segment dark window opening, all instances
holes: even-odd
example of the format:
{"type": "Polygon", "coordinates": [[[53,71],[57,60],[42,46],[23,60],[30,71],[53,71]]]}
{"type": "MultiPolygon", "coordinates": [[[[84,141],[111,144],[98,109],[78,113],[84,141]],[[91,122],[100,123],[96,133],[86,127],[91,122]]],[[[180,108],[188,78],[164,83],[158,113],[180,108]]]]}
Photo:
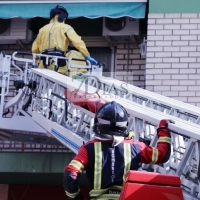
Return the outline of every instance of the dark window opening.
{"type": "Polygon", "coordinates": [[[8,30],[11,24],[11,19],[0,19],[0,34],[2,34],[8,30]]]}
{"type": "MultiPolygon", "coordinates": [[[[81,17],[73,19],[68,19],[67,18],[66,23],[72,26],[79,36],[102,36],[103,30],[103,19],[102,17],[94,19],[89,19],[84,17],[81,17]]],[[[49,23],[49,19],[47,19],[39,17],[35,17],[35,18],[30,19],[30,31],[31,29],[35,37],[38,33],[40,28],[49,23]]],[[[122,28],[121,26],[125,26],[126,24],[123,23],[123,19],[125,18],[119,18],[115,19],[107,18],[107,22],[112,29],[114,30],[112,31],[116,31],[122,28]],[[116,23],[111,23],[113,22],[118,22],[116,23]]],[[[140,29],[140,33],[139,37],[142,39],[147,36],[147,13],[146,16],[144,19],[140,19],[139,22],[140,29]]]]}
{"type": "MultiPolygon", "coordinates": [[[[102,18],[90,19],[82,17],[78,17],[80,18],[71,19],[67,19],[66,22],[68,24],[72,26],[77,33],[78,34],[81,36],[102,36],[102,18]]],[[[36,18],[32,18],[30,24],[30,28],[36,36],[38,33],[40,28],[49,23],[49,19],[47,19],[39,17],[34,17],[36,18]]]]}

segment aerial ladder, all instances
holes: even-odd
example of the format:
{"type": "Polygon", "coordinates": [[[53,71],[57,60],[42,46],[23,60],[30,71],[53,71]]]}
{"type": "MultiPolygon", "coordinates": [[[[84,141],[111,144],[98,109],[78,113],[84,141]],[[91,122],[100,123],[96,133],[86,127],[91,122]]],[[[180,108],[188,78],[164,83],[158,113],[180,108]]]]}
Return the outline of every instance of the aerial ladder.
{"type": "MultiPolygon", "coordinates": [[[[135,135],[134,140],[144,142],[148,145],[156,146],[157,139],[156,130],[158,124],[161,119],[170,119],[176,122],[169,125],[172,141],[172,150],[170,158],[168,162],[162,165],[146,164],[142,164],[140,170],[145,171],[163,174],[176,175],[180,177],[184,200],[200,199],[200,135],[199,114],[200,108],[145,90],[109,77],[103,77],[102,72],[103,68],[102,64],[94,65],[87,63],[88,73],[80,76],[69,77],[47,69],[42,69],[34,68],[35,58],[45,56],[47,61],[50,57],[42,54],[29,54],[27,59],[16,55],[27,54],[27,53],[14,52],[12,56],[8,56],[3,51],[0,55],[0,83],[1,91],[0,114],[0,129],[8,131],[20,131],[27,134],[37,133],[56,138],[61,143],[75,153],[77,153],[81,145],[94,138],[94,134],[93,129],[95,113],[89,109],[80,106],[66,97],[66,91],[70,91],[72,95],[80,93],[84,93],[88,99],[98,98],[104,102],[116,101],[124,106],[130,115],[129,120],[128,130],[133,131],[135,135]],[[15,84],[17,89],[17,94],[9,101],[5,103],[5,97],[9,90],[9,79],[12,74],[9,66],[13,66],[19,72],[16,78],[15,84]],[[14,115],[10,118],[3,117],[10,107],[14,107],[14,115]],[[24,63],[23,71],[16,63],[18,62],[24,63]],[[27,126],[24,122],[29,123],[27,126]]],[[[84,67],[73,63],[73,59],[65,58],[68,65],[69,74],[71,67],[76,69],[84,67]]],[[[51,56],[55,64],[55,70],[59,57],[51,56]]]]}

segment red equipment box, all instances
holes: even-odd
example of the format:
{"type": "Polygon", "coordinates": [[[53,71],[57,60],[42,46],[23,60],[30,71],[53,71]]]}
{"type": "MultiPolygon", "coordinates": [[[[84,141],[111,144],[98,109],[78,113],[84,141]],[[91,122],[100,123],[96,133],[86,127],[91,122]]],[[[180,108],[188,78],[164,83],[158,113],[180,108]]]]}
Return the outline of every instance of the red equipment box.
{"type": "Polygon", "coordinates": [[[134,171],[130,170],[127,174],[126,176],[126,180],[122,189],[121,195],[120,196],[120,200],[183,200],[183,196],[181,187],[180,177],[176,175],[162,174],[152,172],[134,171]]]}

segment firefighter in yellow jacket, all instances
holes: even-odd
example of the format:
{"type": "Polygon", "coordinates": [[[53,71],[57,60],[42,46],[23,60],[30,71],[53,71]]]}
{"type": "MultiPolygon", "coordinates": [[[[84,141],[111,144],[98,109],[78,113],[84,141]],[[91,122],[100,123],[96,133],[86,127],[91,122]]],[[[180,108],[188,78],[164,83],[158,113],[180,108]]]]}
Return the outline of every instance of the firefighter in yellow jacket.
{"type": "MultiPolygon", "coordinates": [[[[70,41],[74,46],[79,51],[81,56],[78,56],[84,58],[89,61],[93,64],[97,64],[97,61],[93,58],[90,55],[83,40],[81,38],[70,25],[66,24],[65,25],[65,21],[68,17],[68,13],[66,9],[62,6],[57,5],[57,6],[50,11],[50,23],[46,25],[40,29],[36,39],[33,43],[32,48],[32,53],[36,53],[48,55],[52,55],[57,56],[66,57],[66,52],[70,41]]],[[[67,75],[67,68],[66,61],[63,59],[58,59],[58,63],[57,70],[60,73],[67,75]]],[[[53,59],[48,60],[48,66],[45,66],[46,62],[46,61],[45,57],[41,57],[41,60],[38,67],[41,68],[48,67],[48,69],[54,70],[54,64],[52,60],[53,59]]],[[[87,71],[86,69],[79,69],[77,73],[83,73],[87,71]]],[[[83,65],[84,62],[78,63],[83,65]]]]}

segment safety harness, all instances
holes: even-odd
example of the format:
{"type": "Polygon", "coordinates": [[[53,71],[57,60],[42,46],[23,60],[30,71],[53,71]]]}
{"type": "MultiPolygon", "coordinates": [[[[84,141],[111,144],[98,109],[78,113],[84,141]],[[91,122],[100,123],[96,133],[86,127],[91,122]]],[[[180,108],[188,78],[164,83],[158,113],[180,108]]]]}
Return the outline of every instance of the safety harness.
{"type": "MultiPolygon", "coordinates": [[[[56,47],[52,49],[49,49],[43,50],[41,54],[53,56],[59,56],[65,58],[66,58],[64,51],[62,51],[58,49],[56,47]]],[[[59,67],[63,67],[66,66],[66,59],[58,59],[58,61],[57,66],[58,64],[56,71],[58,71],[59,67]]],[[[53,61],[50,57],[48,60],[48,65],[46,65],[46,57],[42,57],[41,60],[43,61],[43,65],[44,65],[46,69],[50,64],[50,60],[52,63],[51,63],[52,65],[53,61]]]]}

